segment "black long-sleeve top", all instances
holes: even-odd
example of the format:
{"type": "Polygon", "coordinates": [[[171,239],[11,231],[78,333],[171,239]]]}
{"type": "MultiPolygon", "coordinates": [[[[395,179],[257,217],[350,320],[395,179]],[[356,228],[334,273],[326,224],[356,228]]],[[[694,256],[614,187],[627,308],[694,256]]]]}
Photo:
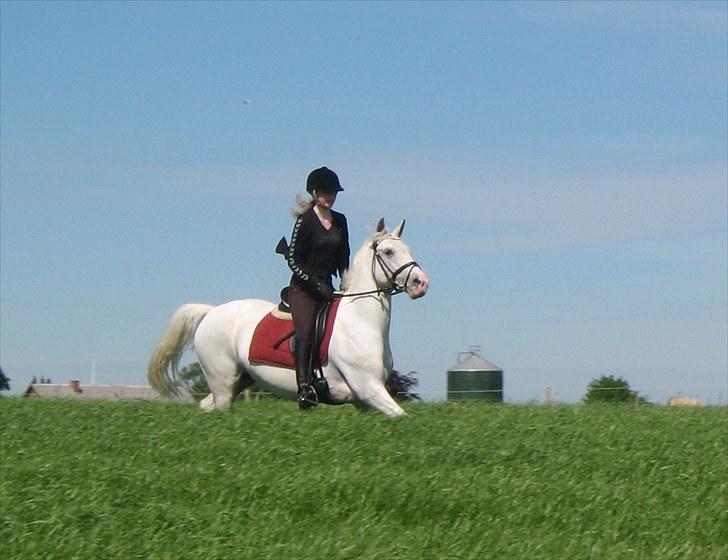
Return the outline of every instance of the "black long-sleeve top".
{"type": "Polygon", "coordinates": [[[345,215],[332,210],[332,226],[327,230],[320,221],[312,207],[298,217],[294,225],[286,261],[293,272],[292,281],[305,288],[310,288],[317,282],[322,282],[332,286],[331,276],[338,274],[340,278],[349,265],[350,251],[347,221],[345,215]]]}

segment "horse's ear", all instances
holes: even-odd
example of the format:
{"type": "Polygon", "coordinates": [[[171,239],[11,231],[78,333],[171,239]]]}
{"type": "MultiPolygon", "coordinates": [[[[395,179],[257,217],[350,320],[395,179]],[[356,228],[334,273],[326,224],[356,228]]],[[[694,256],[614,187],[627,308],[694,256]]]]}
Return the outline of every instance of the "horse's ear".
{"type": "Polygon", "coordinates": [[[384,218],[380,218],[377,224],[376,228],[376,232],[379,233],[383,232],[385,229],[385,225],[384,218]]]}
{"type": "Polygon", "coordinates": [[[403,219],[401,223],[393,230],[392,235],[396,237],[401,237],[405,224],[405,220],[403,219]]]}

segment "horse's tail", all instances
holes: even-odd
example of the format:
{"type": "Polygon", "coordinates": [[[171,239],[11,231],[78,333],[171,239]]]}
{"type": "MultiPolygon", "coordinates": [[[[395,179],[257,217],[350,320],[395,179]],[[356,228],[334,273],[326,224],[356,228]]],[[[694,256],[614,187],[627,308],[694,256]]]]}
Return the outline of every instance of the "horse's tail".
{"type": "Polygon", "coordinates": [[[181,387],[177,379],[179,362],[184,351],[191,345],[195,333],[200,323],[213,306],[201,304],[184,304],[174,313],[161,340],[157,346],[148,364],[148,379],[153,388],[161,395],[166,397],[175,396],[179,397],[188,392],[181,387]]]}

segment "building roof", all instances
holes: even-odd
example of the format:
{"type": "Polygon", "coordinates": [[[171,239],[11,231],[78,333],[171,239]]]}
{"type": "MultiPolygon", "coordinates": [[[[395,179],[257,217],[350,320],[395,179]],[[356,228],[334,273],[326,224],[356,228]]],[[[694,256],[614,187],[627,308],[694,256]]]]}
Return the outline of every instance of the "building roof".
{"type": "Polygon", "coordinates": [[[475,352],[470,352],[469,355],[461,360],[455,365],[448,369],[448,372],[469,371],[495,371],[502,372],[501,368],[483,358],[475,352]]]}
{"type": "Polygon", "coordinates": [[[78,392],[70,384],[31,383],[23,396],[29,396],[45,398],[94,399],[109,400],[123,400],[132,399],[155,400],[161,399],[160,395],[150,386],[124,386],[102,385],[78,385],[78,392]]]}

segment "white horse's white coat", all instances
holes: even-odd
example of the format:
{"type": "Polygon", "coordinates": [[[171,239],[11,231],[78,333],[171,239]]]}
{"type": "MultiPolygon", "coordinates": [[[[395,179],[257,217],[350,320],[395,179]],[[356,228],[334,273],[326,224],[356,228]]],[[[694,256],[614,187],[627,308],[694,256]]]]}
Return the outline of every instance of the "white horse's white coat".
{"type": "MultiPolygon", "coordinates": [[[[363,408],[374,408],[390,416],[404,415],[403,411],[386,390],[385,382],[393,366],[389,337],[391,310],[391,294],[387,291],[354,295],[377,290],[387,290],[395,283],[413,299],[425,296],[430,282],[423,270],[413,261],[409,248],[401,239],[404,221],[391,232],[387,232],[381,219],[377,230],[363,245],[355,256],[343,283],[344,297],[340,303],[329,347],[329,360],[324,369],[334,403],[351,402],[363,408]]],[[[152,386],[163,394],[171,395],[177,391],[175,378],[180,357],[192,340],[211,392],[199,405],[204,410],[230,408],[237,393],[245,385],[253,381],[265,389],[284,398],[296,399],[296,388],[294,370],[250,363],[248,353],[254,329],[261,319],[276,306],[271,302],[254,299],[233,301],[216,307],[198,304],[185,304],[175,312],[163,337],[150,360],[148,374],[152,386]]]]}

